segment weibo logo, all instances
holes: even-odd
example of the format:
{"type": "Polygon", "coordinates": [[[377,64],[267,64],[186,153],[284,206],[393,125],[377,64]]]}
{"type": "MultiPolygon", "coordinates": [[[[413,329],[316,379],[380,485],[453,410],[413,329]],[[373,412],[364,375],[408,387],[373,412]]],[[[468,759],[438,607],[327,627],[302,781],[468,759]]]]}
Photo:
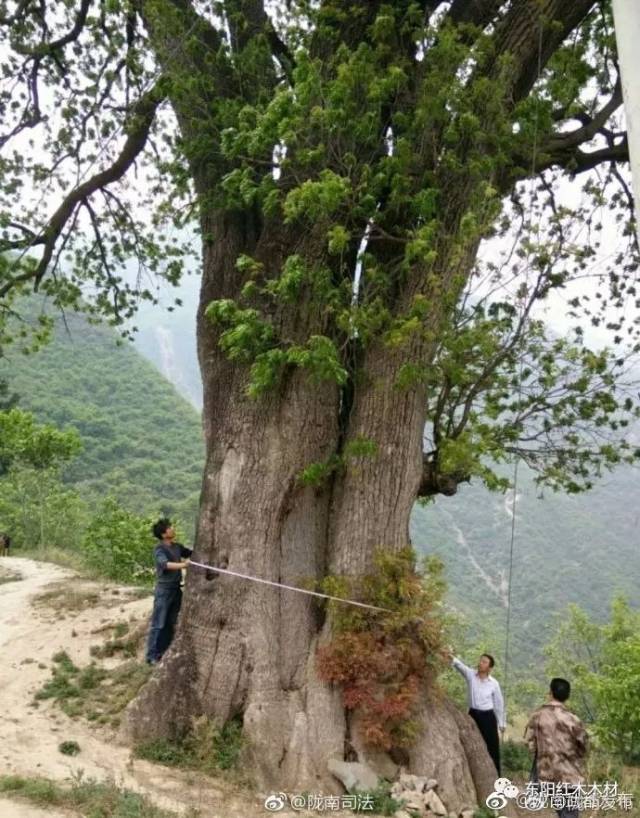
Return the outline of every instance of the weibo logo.
{"type": "Polygon", "coordinates": [[[494,783],[494,791],[487,797],[485,802],[488,807],[493,810],[501,810],[507,805],[508,801],[517,798],[519,791],[518,787],[511,782],[508,778],[498,778],[494,783]]]}

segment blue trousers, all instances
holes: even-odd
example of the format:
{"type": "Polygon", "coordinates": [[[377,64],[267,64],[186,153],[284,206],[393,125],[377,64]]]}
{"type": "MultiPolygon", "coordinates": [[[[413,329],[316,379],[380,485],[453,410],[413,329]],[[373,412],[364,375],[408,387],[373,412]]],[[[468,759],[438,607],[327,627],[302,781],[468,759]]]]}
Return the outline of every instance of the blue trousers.
{"type": "Polygon", "coordinates": [[[147,645],[146,661],[158,661],[171,644],[181,605],[182,597],[182,591],[179,586],[171,587],[157,586],[155,590],[153,609],[147,645]]]}

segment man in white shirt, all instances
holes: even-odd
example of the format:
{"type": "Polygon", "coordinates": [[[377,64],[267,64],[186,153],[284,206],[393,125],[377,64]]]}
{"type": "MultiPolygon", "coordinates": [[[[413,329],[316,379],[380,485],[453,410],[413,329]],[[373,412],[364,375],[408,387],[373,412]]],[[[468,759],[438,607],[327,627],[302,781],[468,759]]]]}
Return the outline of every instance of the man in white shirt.
{"type": "Polygon", "coordinates": [[[498,776],[500,776],[500,743],[498,733],[498,728],[502,734],[506,726],[506,721],[504,701],[499,683],[491,674],[491,670],[496,662],[490,654],[482,654],[479,659],[476,671],[468,666],[448,651],[447,656],[454,668],[464,677],[467,684],[467,691],[469,714],[475,721],[485,742],[489,753],[495,765],[498,776]]]}

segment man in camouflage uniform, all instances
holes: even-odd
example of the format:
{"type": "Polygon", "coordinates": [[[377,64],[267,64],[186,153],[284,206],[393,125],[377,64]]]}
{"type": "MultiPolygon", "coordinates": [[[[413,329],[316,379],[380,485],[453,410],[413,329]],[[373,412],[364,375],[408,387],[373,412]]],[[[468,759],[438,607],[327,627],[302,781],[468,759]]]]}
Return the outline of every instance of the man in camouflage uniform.
{"type": "MultiPolygon", "coordinates": [[[[526,727],[525,735],[530,749],[534,755],[534,767],[532,778],[539,781],[551,782],[557,785],[577,785],[584,782],[583,765],[587,750],[587,733],[580,719],[567,708],[565,703],[570,696],[570,684],[566,679],[554,678],[550,682],[549,701],[533,713],[526,727]]],[[[557,811],[559,818],[577,818],[580,812],[576,808],[565,806],[557,811]]]]}

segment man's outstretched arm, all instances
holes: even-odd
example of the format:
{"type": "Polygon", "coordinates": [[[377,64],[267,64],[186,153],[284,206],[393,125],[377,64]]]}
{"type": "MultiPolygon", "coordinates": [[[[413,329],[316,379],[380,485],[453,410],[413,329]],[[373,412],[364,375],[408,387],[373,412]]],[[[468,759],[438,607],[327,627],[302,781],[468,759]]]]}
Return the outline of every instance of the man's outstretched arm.
{"type": "Polygon", "coordinates": [[[448,660],[453,668],[454,668],[467,680],[471,679],[474,673],[473,669],[468,666],[452,653],[450,648],[446,654],[448,660]]]}

